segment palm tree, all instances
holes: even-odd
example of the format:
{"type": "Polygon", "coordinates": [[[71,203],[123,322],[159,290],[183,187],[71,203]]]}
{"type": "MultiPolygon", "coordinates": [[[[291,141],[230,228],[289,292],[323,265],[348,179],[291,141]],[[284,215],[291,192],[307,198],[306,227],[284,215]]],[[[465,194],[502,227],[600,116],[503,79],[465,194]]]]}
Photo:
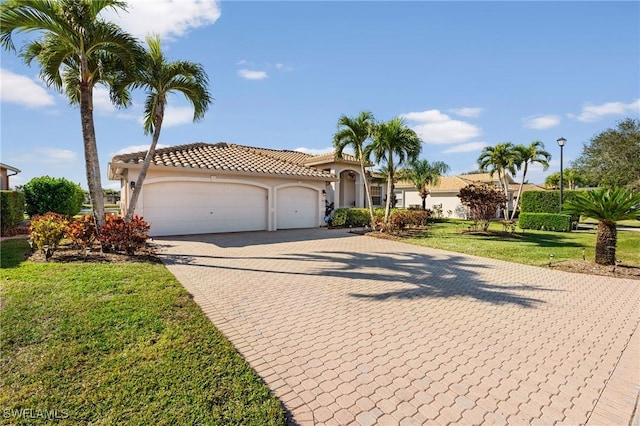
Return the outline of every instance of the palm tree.
{"type": "MultiPolygon", "coordinates": [[[[39,64],[41,77],[48,86],[65,93],[72,104],[79,104],[87,180],[98,231],[105,222],[101,177],[93,117],[93,89],[96,84],[109,84],[114,72],[136,67],[141,50],[135,38],[125,32],[119,27],[100,18],[98,14],[107,9],[125,9],[125,2],[118,0],[8,0],[0,4],[0,42],[5,49],[16,51],[12,37],[14,33],[29,32],[39,32],[39,38],[28,43],[20,54],[28,65],[35,59],[39,64]]],[[[130,101],[127,92],[116,94],[112,92],[112,101],[125,107],[130,101]]]]}
{"type": "Polygon", "coordinates": [[[147,37],[148,49],[142,66],[134,76],[126,78],[118,84],[118,89],[122,90],[128,87],[141,88],[147,92],[144,115],[144,128],[145,134],[152,134],[152,141],[149,149],[146,154],[140,171],[138,175],[125,217],[125,221],[130,221],[133,217],[138,198],[160,136],[168,94],[174,92],[182,93],[194,108],[193,122],[202,119],[212,100],[208,90],[208,77],[201,64],[184,61],[168,62],[161,49],[161,42],[158,36],[147,37]]]}
{"type": "Polygon", "coordinates": [[[374,126],[374,118],[372,113],[368,111],[362,111],[357,117],[349,117],[345,115],[341,115],[338,120],[337,127],[338,129],[333,138],[333,143],[336,157],[341,159],[343,155],[343,151],[348,147],[353,149],[355,156],[360,162],[361,175],[364,182],[365,192],[367,199],[367,204],[369,209],[372,227],[374,226],[375,218],[370,190],[368,180],[365,172],[365,168],[369,161],[365,155],[366,141],[371,138],[374,126]]]}
{"type": "MultiPolygon", "coordinates": [[[[492,178],[495,172],[498,176],[498,180],[507,200],[509,199],[508,188],[508,174],[515,175],[516,170],[516,165],[519,161],[519,154],[512,143],[508,142],[493,146],[485,147],[478,158],[478,164],[482,171],[488,172],[492,178]]],[[[504,208],[504,214],[505,220],[508,216],[508,203],[504,208]]]]}
{"type": "Polygon", "coordinates": [[[415,161],[418,157],[422,148],[421,141],[416,132],[408,127],[403,119],[396,117],[387,122],[379,123],[376,127],[374,132],[373,143],[366,148],[365,154],[368,159],[373,154],[376,163],[382,162],[386,165],[388,173],[387,184],[387,196],[384,222],[388,221],[391,205],[391,200],[394,194],[394,189],[395,167],[400,166],[407,162],[415,161]],[[396,164],[394,160],[395,155],[398,159],[396,164]]]}
{"type": "Polygon", "coordinates": [[[617,187],[615,188],[603,188],[591,191],[578,193],[575,197],[565,203],[563,207],[563,213],[572,214],[578,214],[598,220],[596,239],[595,262],[604,265],[615,265],[616,258],[615,254],[617,243],[616,221],[627,219],[640,219],[640,193],[635,193],[629,190],[617,187]]]}
{"type": "Polygon", "coordinates": [[[446,163],[439,161],[435,161],[432,163],[425,159],[424,159],[411,162],[408,168],[405,168],[398,172],[399,177],[410,181],[415,187],[417,189],[422,200],[422,210],[426,210],[426,198],[429,193],[427,186],[432,185],[437,185],[440,176],[448,172],[450,168],[446,163]]]}
{"type": "Polygon", "coordinates": [[[548,169],[551,158],[551,154],[544,150],[544,144],[540,141],[534,141],[529,146],[519,145],[514,148],[518,153],[519,166],[518,168],[522,170],[522,177],[513,209],[511,217],[512,221],[519,206],[520,199],[528,170],[528,166],[531,164],[537,163],[542,165],[544,172],[548,169]]]}

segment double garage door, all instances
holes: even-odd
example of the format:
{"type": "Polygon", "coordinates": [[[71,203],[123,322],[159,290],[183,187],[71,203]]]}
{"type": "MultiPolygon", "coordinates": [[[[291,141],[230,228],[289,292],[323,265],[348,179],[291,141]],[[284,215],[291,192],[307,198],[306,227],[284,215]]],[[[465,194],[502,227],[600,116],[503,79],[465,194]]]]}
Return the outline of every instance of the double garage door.
{"type": "MultiPolygon", "coordinates": [[[[234,183],[184,182],[164,182],[145,186],[143,193],[144,219],[151,224],[150,235],[156,236],[269,230],[269,195],[267,189],[251,185],[234,183]]],[[[276,219],[277,229],[285,229],[314,227],[318,225],[318,208],[317,191],[304,187],[286,187],[275,191],[277,200],[276,219]]]]}

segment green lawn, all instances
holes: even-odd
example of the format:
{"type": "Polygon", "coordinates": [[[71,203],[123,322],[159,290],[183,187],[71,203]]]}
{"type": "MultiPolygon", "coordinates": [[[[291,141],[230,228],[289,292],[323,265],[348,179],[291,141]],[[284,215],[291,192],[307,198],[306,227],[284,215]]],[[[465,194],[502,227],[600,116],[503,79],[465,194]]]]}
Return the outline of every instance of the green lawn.
{"type": "Polygon", "coordinates": [[[26,240],[7,240],[0,243],[1,262],[0,279],[0,388],[1,424],[110,424],[159,425],[185,424],[234,425],[284,425],[284,414],[280,403],[205,316],[183,288],[161,263],[114,263],[110,264],[56,263],[43,264],[22,261],[27,245],[26,240]],[[58,417],[55,422],[45,420],[47,415],[58,417]]]}
{"type": "MultiPolygon", "coordinates": [[[[533,265],[543,265],[549,263],[549,254],[554,254],[553,262],[572,259],[582,259],[582,251],[584,247],[587,260],[593,260],[595,256],[595,230],[572,231],[567,233],[542,231],[522,230],[518,227],[512,239],[495,236],[474,235],[462,232],[468,229],[469,221],[455,220],[450,220],[446,222],[430,225],[429,229],[418,236],[405,240],[412,243],[429,247],[533,265]]],[[[619,231],[616,257],[622,260],[624,265],[640,266],[640,232],[626,231],[619,231]]],[[[489,230],[494,231],[502,231],[502,224],[492,222],[489,230]]]]}

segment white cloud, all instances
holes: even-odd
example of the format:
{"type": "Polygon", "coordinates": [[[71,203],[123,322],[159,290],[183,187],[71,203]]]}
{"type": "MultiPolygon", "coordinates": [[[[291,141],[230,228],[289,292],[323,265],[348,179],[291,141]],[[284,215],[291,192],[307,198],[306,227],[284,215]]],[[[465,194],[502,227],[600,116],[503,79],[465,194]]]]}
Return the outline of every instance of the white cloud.
{"type": "Polygon", "coordinates": [[[457,153],[471,152],[479,150],[489,145],[485,142],[472,142],[467,144],[458,145],[443,151],[444,154],[457,153]]]}
{"type": "MultiPolygon", "coordinates": [[[[140,145],[132,145],[125,147],[110,155],[110,157],[130,153],[134,153],[146,151],[149,149],[150,144],[144,144],[140,145]]],[[[158,144],[156,146],[156,150],[168,147],[168,145],[158,144]]]]}
{"type": "Polygon", "coordinates": [[[483,110],[483,108],[473,107],[464,107],[466,108],[450,109],[449,111],[454,114],[465,117],[475,118],[478,117],[483,110]]]}
{"type": "Polygon", "coordinates": [[[459,142],[465,142],[471,139],[475,138],[481,134],[481,129],[470,123],[453,119],[436,109],[419,112],[412,112],[400,115],[404,118],[411,122],[416,123],[411,126],[421,138],[424,142],[436,144],[449,144],[459,142]]]}
{"type": "Polygon", "coordinates": [[[244,68],[239,70],[238,71],[238,75],[243,78],[245,79],[252,80],[262,80],[268,78],[267,72],[265,71],[252,70],[244,68]]]}
{"type": "MultiPolygon", "coordinates": [[[[294,151],[302,152],[307,154],[314,155],[320,155],[330,153],[334,151],[334,147],[318,148],[320,149],[314,148],[299,147],[294,149],[294,151]]],[[[347,150],[342,151],[346,153],[347,153],[347,150]]]]}
{"type": "Polygon", "coordinates": [[[70,150],[54,148],[37,148],[29,152],[26,152],[22,155],[12,158],[12,162],[27,164],[46,164],[55,168],[61,168],[76,167],[75,163],[79,158],[77,153],[70,150]]]}
{"type": "Polygon", "coordinates": [[[291,71],[293,68],[290,66],[283,63],[277,63],[276,62],[275,67],[278,71],[285,72],[291,71]]]}
{"type": "Polygon", "coordinates": [[[165,110],[165,114],[162,126],[163,128],[176,126],[184,124],[189,124],[193,122],[194,111],[192,106],[181,106],[175,107],[168,105],[165,110]]]}
{"type": "Polygon", "coordinates": [[[54,97],[48,93],[46,89],[39,85],[37,81],[25,76],[14,73],[5,69],[0,68],[0,100],[3,102],[17,103],[30,108],[34,108],[50,106],[55,104],[54,97]]]}
{"type": "Polygon", "coordinates": [[[594,122],[607,115],[623,115],[631,113],[636,114],[640,114],[640,98],[629,103],[619,102],[609,102],[598,105],[584,105],[580,114],[567,114],[568,117],[583,122],[594,122]]]}
{"type": "Polygon", "coordinates": [[[221,13],[219,2],[215,0],[196,0],[188,1],[166,0],[128,0],[127,11],[105,11],[103,15],[106,19],[114,21],[121,26],[124,30],[141,39],[152,33],[158,34],[163,39],[180,37],[192,29],[212,24],[220,17],[221,13]]]}
{"type": "Polygon", "coordinates": [[[116,108],[111,101],[109,95],[109,91],[107,88],[100,86],[95,86],[93,92],[93,104],[95,112],[101,114],[112,114],[116,112],[116,108]]]}
{"type": "Polygon", "coordinates": [[[523,118],[522,120],[525,127],[533,129],[546,129],[558,126],[560,123],[560,117],[556,115],[543,115],[541,116],[531,116],[523,118]]]}

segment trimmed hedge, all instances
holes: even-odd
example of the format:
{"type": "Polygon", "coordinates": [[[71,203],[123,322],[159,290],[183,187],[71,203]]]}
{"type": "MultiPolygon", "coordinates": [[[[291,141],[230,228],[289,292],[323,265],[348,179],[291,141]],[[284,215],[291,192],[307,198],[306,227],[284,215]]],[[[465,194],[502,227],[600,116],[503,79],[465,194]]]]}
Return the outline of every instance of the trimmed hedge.
{"type": "Polygon", "coordinates": [[[522,212],[519,217],[518,226],[522,229],[529,229],[553,231],[564,232],[569,232],[573,221],[571,215],[556,213],[534,213],[522,212]]]}
{"type": "Polygon", "coordinates": [[[7,235],[14,231],[19,224],[23,221],[25,208],[25,197],[23,192],[10,191],[6,190],[2,190],[0,193],[0,217],[1,231],[2,235],[7,235]]]}
{"type": "MultiPolygon", "coordinates": [[[[520,211],[530,213],[559,213],[560,209],[559,190],[551,190],[547,191],[525,191],[522,193],[520,211]]],[[[575,198],[579,191],[565,190],[563,193],[563,202],[575,199],[575,198]]],[[[577,216],[575,220],[580,219],[577,216]]]]}

